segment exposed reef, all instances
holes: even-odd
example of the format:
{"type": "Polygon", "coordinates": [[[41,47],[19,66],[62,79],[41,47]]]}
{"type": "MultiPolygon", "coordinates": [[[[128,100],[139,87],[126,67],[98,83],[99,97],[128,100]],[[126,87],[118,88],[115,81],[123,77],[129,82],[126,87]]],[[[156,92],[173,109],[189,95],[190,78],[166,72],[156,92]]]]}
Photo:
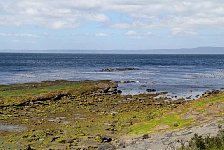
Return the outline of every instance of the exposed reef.
{"type": "Polygon", "coordinates": [[[116,82],[107,80],[101,81],[49,81],[38,83],[33,83],[9,85],[0,85],[0,149],[91,149],[103,149],[108,148],[112,149],[119,148],[131,147],[133,145],[127,141],[132,137],[139,136],[146,140],[150,138],[152,133],[168,132],[206,123],[218,118],[223,117],[224,111],[224,95],[222,91],[211,91],[206,93],[199,100],[193,101],[178,100],[176,101],[168,101],[162,98],[156,98],[160,93],[153,92],[150,88],[149,93],[134,95],[121,95],[122,91],[119,90],[116,82]]]}
{"type": "Polygon", "coordinates": [[[108,72],[121,71],[125,71],[136,70],[140,70],[137,68],[107,68],[100,70],[103,72],[108,72]]]}

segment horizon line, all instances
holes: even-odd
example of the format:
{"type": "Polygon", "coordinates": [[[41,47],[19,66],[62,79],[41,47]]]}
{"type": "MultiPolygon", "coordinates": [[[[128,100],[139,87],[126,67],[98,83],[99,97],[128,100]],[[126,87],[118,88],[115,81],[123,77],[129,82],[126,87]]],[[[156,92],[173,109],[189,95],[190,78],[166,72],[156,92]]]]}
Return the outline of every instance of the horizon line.
{"type": "Polygon", "coordinates": [[[193,48],[182,48],[170,49],[172,48],[164,49],[147,49],[135,50],[137,49],[127,50],[128,49],[120,50],[116,49],[114,50],[100,49],[102,50],[80,49],[37,49],[13,49],[15,50],[10,49],[0,50],[0,53],[43,53],[48,54],[46,53],[65,54],[224,54],[224,47],[197,47],[193,48]]]}

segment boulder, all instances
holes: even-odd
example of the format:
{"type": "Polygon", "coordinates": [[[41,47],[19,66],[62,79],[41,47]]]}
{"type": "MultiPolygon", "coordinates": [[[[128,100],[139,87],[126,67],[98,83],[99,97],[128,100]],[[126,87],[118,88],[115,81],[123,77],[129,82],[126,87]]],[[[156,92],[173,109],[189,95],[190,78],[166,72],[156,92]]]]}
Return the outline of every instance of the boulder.
{"type": "Polygon", "coordinates": [[[142,139],[148,139],[149,137],[149,135],[148,134],[144,134],[142,137],[142,139]]]}
{"type": "Polygon", "coordinates": [[[108,136],[104,135],[102,135],[101,138],[101,142],[103,143],[107,143],[112,141],[112,138],[108,136]]]}

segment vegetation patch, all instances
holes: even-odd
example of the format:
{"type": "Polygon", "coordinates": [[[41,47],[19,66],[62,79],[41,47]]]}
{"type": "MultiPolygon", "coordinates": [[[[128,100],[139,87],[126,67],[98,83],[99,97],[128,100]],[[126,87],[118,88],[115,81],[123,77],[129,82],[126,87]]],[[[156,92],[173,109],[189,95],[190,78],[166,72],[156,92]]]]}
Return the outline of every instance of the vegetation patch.
{"type": "Polygon", "coordinates": [[[178,114],[168,114],[170,115],[165,115],[151,120],[149,121],[138,123],[130,127],[131,132],[129,133],[132,134],[139,134],[150,133],[155,132],[168,130],[173,129],[182,128],[188,126],[192,121],[192,119],[185,119],[181,118],[178,114]]]}
{"type": "Polygon", "coordinates": [[[203,137],[203,136],[196,134],[192,138],[189,142],[189,143],[186,147],[184,143],[182,143],[182,147],[181,150],[223,150],[224,148],[224,130],[222,129],[220,129],[219,133],[217,134],[218,135],[213,137],[209,136],[203,137]]]}

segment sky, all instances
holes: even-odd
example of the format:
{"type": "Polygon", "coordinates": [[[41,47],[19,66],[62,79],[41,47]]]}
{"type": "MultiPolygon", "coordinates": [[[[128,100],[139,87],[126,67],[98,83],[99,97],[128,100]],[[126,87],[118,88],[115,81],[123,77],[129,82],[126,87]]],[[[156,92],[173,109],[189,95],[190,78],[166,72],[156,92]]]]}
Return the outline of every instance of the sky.
{"type": "Polygon", "coordinates": [[[224,47],[224,0],[0,0],[0,51],[25,50],[33,50],[38,52],[40,50],[92,50],[137,50],[160,49],[172,49],[202,47],[224,47]]]}

